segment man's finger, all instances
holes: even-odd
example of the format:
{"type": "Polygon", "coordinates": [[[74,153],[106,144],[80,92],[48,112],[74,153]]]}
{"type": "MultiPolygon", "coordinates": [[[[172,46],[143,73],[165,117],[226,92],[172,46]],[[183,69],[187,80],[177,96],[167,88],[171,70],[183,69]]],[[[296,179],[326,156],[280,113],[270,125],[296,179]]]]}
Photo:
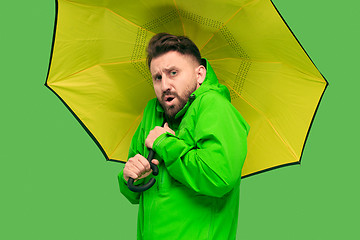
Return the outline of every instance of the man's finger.
{"type": "Polygon", "coordinates": [[[130,158],[126,165],[128,165],[128,168],[135,172],[136,174],[140,175],[147,170],[146,169],[146,168],[141,161],[141,158],[143,158],[139,153],[132,158],[130,158]]]}
{"type": "Polygon", "coordinates": [[[129,176],[130,177],[134,179],[136,179],[140,176],[135,172],[137,171],[134,171],[134,167],[130,165],[129,165],[124,168],[124,172],[123,175],[125,180],[128,181],[129,176]]]}
{"type": "Polygon", "coordinates": [[[137,176],[136,178],[142,174],[142,172],[143,172],[145,171],[141,169],[142,167],[140,166],[139,168],[139,165],[133,164],[128,167],[129,171],[137,175],[137,176]]]}
{"type": "Polygon", "coordinates": [[[156,165],[160,164],[158,163],[160,162],[156,159],[153,159],[151,162],[156,165]]]}
{"type": "Polygon", "coordinates": [[[129,176],[130,177],[134,179],[136,179],[140,176],[138,175],[137,174],[133,172],[130,172],[127,174],[128,176],[126,180],[128,180],[129,176]]]}
{"type": "Polygon", "coordinates": [[[139,155],[137,159],[138,161],[143,167],[145,171],[150,171],[150,165],[147,159],[141,155],[139,155]]]}
{"type": "Polygon", "coordinates": [[[168,132],[174,135],[175,135],[175,133],[169,126],[167,122],[164,124],[164,129],[168,132]]]}

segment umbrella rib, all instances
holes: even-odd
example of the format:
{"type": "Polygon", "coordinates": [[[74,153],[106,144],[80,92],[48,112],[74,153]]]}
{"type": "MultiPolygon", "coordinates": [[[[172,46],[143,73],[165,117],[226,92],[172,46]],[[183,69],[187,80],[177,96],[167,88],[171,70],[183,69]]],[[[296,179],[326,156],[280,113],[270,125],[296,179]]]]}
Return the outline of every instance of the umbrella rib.
{"type": "MultiPolygon", "coordinates": [[[[150,33],[152,33],[153,35],[157,34],[153,32],[138,25],[125,18],[117,13],[113,11],[106,7],[102,6],[96,6],[102,8],[103,8],[116,15],[122,19],[135,26],[149,32],[150,33]]],[[[88,6],[90,5],[74,2],[70,0],[63,0],[73,4],[88,6]]],[[[93,7],[95,6],[91,6],[92,7],[93,7]]]]}
{"type": "Polygon", "coordinates": [[[200,50],[201,52],[203,48],[207,45],[217,32],[218,32],[231,20],[240,12],[243,8],[257,0],[253,0],[242,6],[227,20],[224,24],[220,26],[220,28],[215,31],[205,44],[201,47],[200,46],[200,50]]]}
{"type": "Polygon", "coordinates": [[[175,6],[178,14],[179,16],[180,21],[182,25],[184,36],[187,35],[185,33],[185,29],[184,24],[182,19],[177,5],[175,0],[173,0],[175,6]]]}
{"type": "Polygon", "coordinates": [[[275,133],[278,137],[289,150],[289,151],[293,156],[297,161],[299,159],[293,148],[281,137],[279,133],[268,118],[267,118],[263,112],[255,107],[238,93],[237,91],[230,86],[226,86],[232,89],[243,101],[244,101],[256,111],[263,116],[268,123],[274,131],[275,133]]]}
{"type": "Polygon", "coordinates": [[[137,62],[145,61],[147,59],[138,59],[136,60],[127,61],[119,62],[104,63],[96,64],[86,68],[79,71],[66,76],[60,79],[57,79],[57,81],[60,81],[72,76],[76,75],[80,73],[95,67],[98,66],[104,66],[108,65],[123,64],[137,62]]]}
{"type": "Polygon", "coordinates": [[[242,57],[234,58],[230,57],[228,58],[223,58],[208,60],[210,62],[218,61],[229,60],[235,59],[236,60],[241,59],[239,60],[248,61],[254,62],[269,63],[281,63],[283,62],[269,61],[258,61],[253,59],[241,58],[242,57]]]}
{"type": "Polygon", "coordinates": [[[141,28],[141,29],[153,34],[153,35],[157,34],[153,32],[134,23],[118,14],[111,10],[107,8],[104,9],[106,9],[114,14],[118,16],[124,20],[135,26],[139,28],[141,28]]]}
{"type": "Polygon", "coordinates": [[[134,127],[135,124],[139,119],[142,115],[143,114],[140,114],[131,125],[130,127],[126,132],[117,145],[114,149],[113,152],[109,155],[109,159],[111,155],[112,156],[121,143],[125,138],[133,127],[134,127]]]}
{"type": "Polygon", "coordinates": [[[245,61],[249,61],[259,63],[273,63],[282,64],[292,69],[294,69],[302,73],[307,75],[311,74],[314,79],[311,80],[311,81],[320,83],[324,83],[324,81],[322,78],[318,78],[318,77],[310,73],[308,73],[301,71],[302,70],[295,67],[297,66],[290,65],[284,62],[278,61],[261,61],[252,59],[248,59],[239,57],[236,58],[231,57],[227,58],[223,58],[208,60],[210,62],[226,60],[230,60],[234,59],[237,60],[239,59],[245,61]]]}

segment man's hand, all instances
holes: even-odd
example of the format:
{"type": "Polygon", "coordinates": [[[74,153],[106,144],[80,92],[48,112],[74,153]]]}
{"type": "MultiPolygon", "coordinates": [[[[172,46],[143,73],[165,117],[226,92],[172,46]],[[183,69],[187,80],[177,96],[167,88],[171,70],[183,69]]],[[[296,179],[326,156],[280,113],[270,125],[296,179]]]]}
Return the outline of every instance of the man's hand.
{"type": "Polygon", "coordinates": [[[154,129],[149,132],[149,134],[146,139],[145,142],[146,147],[152,149],[154,141],[161,135],[166,132],[168,132],[174,135],[175,135],[175,132],[171,129],[169,128],[168,123],[165,123],[163,127],[156,126],[154,129]]]}
{"type": "MultiPolygon", "coordinates": [[[[141,179],[147,177],[152,171],[150,167],[150,164],[146,158],[139,154],[138,154],[133,157],[129,159],[125,165],[123,172],[123,176],[126,181],[128,181],[129,177],[133,178],[135,180],[141,179]]],[[[159,160],[153,159],[152,161],[155,165],[159,165],[159,160]]]]}

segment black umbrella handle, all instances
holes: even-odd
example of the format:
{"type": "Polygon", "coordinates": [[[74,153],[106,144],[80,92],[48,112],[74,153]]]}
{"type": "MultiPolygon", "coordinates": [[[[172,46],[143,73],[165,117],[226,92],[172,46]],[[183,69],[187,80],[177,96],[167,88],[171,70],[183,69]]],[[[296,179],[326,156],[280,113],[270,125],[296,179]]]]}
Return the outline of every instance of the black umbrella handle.
{"type": "MultiPolygon", "coordinates": [[[[127,185],[130,190],[134,192],[142,192],[147,190],[153,186],[156,181],[156,179],[155,178],[151,178],[148,183],[147,183],[143,185],[134,185],[134,179],[130,177],[128,180],[128,181],[127,185]]],[[[150,151],[147,160],[149,161],[151,169],[152,169],[152,173],[154,176],[158,175],[159,171],[157,165],[153,164],[151,161],[153,158],[155,154],[154,150],[150,149],[150,151]]]]}

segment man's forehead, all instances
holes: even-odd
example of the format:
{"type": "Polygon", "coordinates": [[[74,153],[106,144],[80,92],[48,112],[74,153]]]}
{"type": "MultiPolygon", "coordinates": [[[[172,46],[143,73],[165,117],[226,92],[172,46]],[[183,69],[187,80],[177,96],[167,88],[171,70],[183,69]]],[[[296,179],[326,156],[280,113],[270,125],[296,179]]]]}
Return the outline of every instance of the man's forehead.
{"type": "Polygon", "coordinates": [[[165,53],[157,57],[152,59],[150,66],[150,68],[151,72],[156,71],[170,70],[170,69],[183,67],[185,65],[192,65],[196,68],[196,61],[195,61],[193,56],[189,55],[185,55],[175,51],[172,51],[165,53]]]}

